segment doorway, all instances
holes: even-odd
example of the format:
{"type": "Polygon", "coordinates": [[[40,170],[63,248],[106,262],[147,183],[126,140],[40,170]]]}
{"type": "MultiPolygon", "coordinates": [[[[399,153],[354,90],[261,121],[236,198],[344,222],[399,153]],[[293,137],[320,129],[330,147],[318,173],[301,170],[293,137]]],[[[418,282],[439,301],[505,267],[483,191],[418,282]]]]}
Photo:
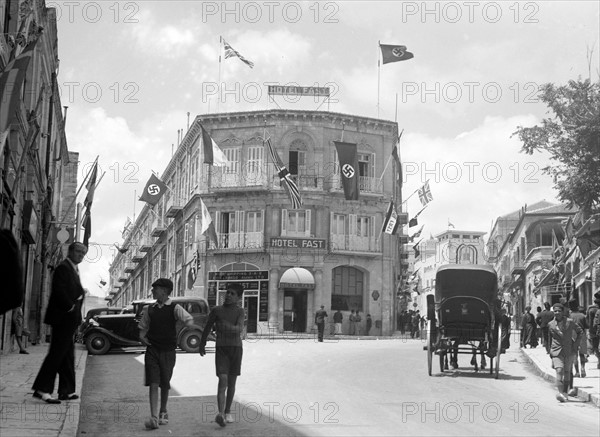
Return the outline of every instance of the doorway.
{"type": "Polygon", "coordinates": [[[284,331],[293,332],[306,332],[307,294],[307,290],[284,290],[284,302],[283,327],[284,331]]]}
{"type": "Polygon", "coordinates": [[[245,296],[244,299],[244,306],[246,318],[246,333],[257,333],[257,324],[258,302],[258,296],[245,296]]]}

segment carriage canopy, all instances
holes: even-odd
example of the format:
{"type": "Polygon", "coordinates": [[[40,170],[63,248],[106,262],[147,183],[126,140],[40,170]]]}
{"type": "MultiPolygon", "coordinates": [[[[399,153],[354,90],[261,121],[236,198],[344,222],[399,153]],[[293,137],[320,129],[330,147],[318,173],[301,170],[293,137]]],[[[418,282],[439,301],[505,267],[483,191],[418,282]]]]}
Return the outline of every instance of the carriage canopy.
{"type": "Polygon", "coordinates": [[[492,305],[497,298],[498,285],[496,272],[492,267],[485,265],[476,265],[450,264],[439,267],[436,274],[435,293],[435,301],[439,304],[444,300],[453,297],[476,297],[492,305]]]}

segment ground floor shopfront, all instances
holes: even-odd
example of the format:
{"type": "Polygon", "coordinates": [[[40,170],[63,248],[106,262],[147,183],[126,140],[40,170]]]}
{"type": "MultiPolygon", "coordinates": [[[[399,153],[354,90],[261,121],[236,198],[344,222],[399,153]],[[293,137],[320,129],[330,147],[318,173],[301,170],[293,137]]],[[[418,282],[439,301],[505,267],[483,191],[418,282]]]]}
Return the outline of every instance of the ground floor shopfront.
{"type": "Polygon", "coordinates": [[[316,311],[323,305],[328,314],[327,324],[333,323],[333,314],[339,309],[343,316],[342,328],[344,333],[350,332],[349,319],[351,310],[359,311],[362,319],[360,326],[364,332],[366,317],[370,313],[373,322],[370,334],[375,335],[390,335],[393,331],[394,304],[392,293],[393,287],[392,268],[379,257],[351,258],[337,257],[336,262],[326,262],[316,263],[313,257],[301,256],[292,264],[281,263],[278,256],[262,256],[259,262],[248,262],[238,255],[234,261],[230,255],[218,254],[206,258],[207,271],[194,285],[195,294],[206,297],[211,306],[222,304],[227,284],[233,282],[241,283],[245,291],[241,302],[246,312],[246,328],[248,333],[313,333],[315,328],[314,320],[316,311]]]}

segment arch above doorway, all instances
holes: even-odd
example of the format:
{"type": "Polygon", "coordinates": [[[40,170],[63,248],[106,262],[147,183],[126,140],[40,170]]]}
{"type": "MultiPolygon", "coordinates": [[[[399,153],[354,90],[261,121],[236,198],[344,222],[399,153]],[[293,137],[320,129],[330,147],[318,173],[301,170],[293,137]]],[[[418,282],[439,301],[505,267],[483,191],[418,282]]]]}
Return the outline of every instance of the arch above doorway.
{"type": "Polygon", "coordinates": [[[309,270],[303,268],[297,267],[287,269],[283,274],[282,274],[279,285],[280,288],[290,288],[313,289],[315,288],[315,282],[314,278],[312,274],[309,270]]]}

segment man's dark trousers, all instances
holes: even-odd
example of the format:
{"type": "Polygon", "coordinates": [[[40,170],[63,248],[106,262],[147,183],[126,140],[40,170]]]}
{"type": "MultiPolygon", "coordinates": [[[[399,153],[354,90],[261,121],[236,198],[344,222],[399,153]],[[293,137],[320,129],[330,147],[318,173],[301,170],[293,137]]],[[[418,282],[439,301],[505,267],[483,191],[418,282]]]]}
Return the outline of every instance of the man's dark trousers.
{"type": "Polygon", "coordinates": [[[317,323],[318,335],[318,340],[319,342],[323,342],[323,340],[325,324],[324,322],[319,322],[321,323],[317,323]]]}
{"type": "Polygon", "coordinates": [[[76,385],[74,363],[74,335],[76,328],[69,323],[65,324],[53,325],[51,340],[49,351],[42,365],[33,385],[33,389],[39,391],[51,394],[53,391],[57,373],[59,377],[58,396],[65,396],[74,393],[76,385]]]}

